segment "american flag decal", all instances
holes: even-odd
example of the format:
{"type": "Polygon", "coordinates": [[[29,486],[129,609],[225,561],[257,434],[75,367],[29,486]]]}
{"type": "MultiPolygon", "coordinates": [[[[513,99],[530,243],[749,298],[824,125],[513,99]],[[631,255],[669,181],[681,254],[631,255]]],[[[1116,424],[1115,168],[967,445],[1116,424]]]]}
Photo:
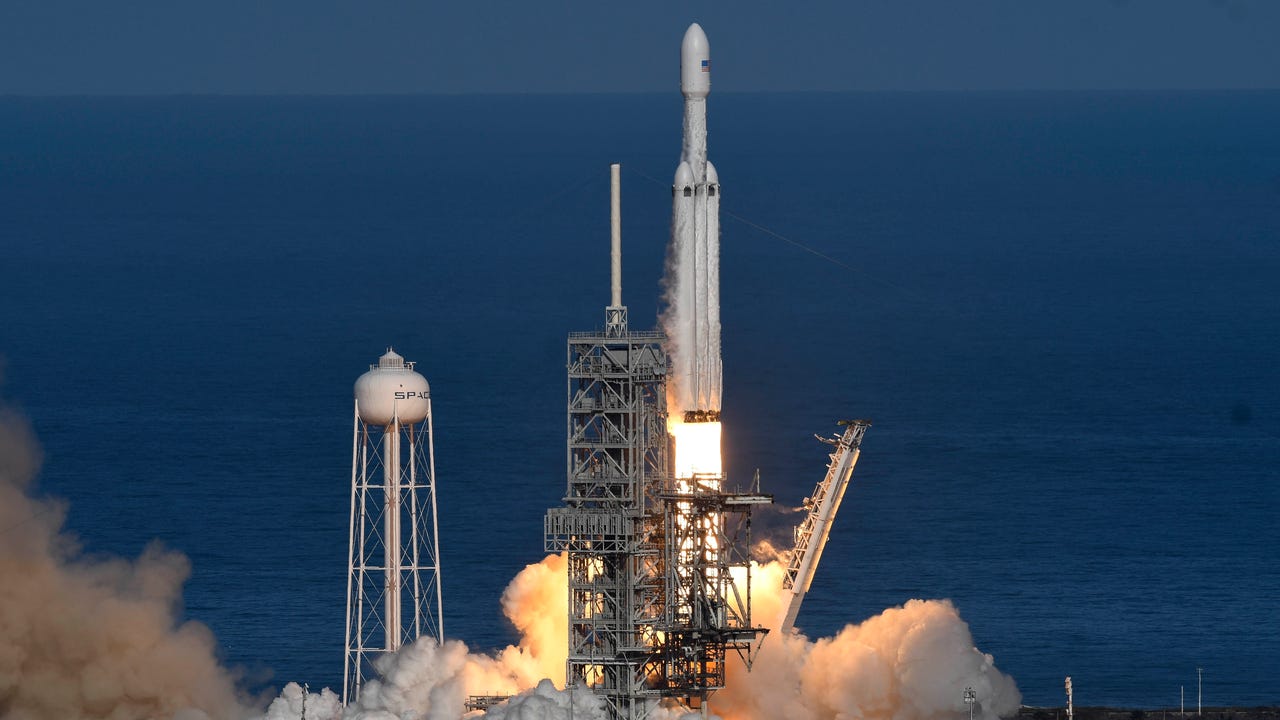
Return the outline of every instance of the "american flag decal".
{"type": "Polygon", "coordinates": [[[704,58],[701,62],[701,72],[709,72],[710,69],[709,60],[704,58]]]}

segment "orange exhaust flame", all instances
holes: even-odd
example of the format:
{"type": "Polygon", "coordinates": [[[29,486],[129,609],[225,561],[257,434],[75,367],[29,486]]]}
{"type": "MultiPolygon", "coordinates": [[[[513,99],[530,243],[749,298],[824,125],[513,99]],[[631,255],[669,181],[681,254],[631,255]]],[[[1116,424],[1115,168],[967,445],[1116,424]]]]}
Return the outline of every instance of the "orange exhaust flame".
{"type": "Polygon", "coordinates": [[[675,472],[678,479],[691,478],[694,474],[716,476],[721,476],[723,472],[721,449],[722,423],[718,422],[685,423],[673,415],[668,424],[668,430],[675,440],[675,472]]]}

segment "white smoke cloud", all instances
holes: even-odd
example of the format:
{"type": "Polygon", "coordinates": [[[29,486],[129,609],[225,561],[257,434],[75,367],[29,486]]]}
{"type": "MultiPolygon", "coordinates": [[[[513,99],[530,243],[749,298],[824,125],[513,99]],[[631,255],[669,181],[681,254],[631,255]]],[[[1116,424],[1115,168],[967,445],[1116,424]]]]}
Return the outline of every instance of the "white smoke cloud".
{"type": "MultiPolygon", "coordinates": [[[[945,600],[911,600],[900,607],[891,608],[859,624],[849,624],[834,636],[812,641],[800,634],[768,636],[749,674],[741,664],[730,664],[725,689],[712,697],[712,707],[726,720],[741,720],[785,717],[797,720],[831,720],[854,717],[872,720],[949,720],[968,710],[963,701],[963,689],[972,687],[976,695],[975,717],[991,720],[1016,714],[1022,699],[1013,680],[995,668],[992,657],[976,649],[969,629],[952,603],[945,600]]],[[[767,625],[781,614],[785,598],[781,583],[786,565],[776,561],[754,567],[753,617],[767,625]]]]}
{"type": "MultiPolygon", "coordinates": [[[[724,720],[833,720],[856,717],[866,720],[951,720],[967,711],[962,692],[971,686],[978,697],[974,716],[987,720],[1015,715],[1022,701],[1013,680],[995,668],[992,657],[976,649],[969,629],[952,603],[944,600],[913,600],[857,624],[846,625],[836,636],[811,640],[800,634],[768,636],[750,672],[737,661],[728,666],[727,687],[710,698],[713,715],[724,720]]],[[[442,647],[426,638],[381,661],[382,679],[366,685],[361,701],[342,713],[332,692],[309,695],[307,718],[314,720],[389,720],[396,718],[451,720],[461,717],[466,695],[519,693],[509,701],[474,717],[495,720],[604,720],[608,716],[599,699],[586,690],[559,691],[549,679],[538,680],[537,666],[550,658],[551,649],[566,647],[563,599],[567,580],[565,563],[560,556],[551,556],[521,572],[504,594],[504,609],[524,634],[521,643],[493,656],[469,653],[462,643],[450,640],[442,647]],[[543,626],[528,621],[532,616],[555,621],[543,626]]],[[[766,625],[780,616],[785,597],[781,584],[786,565],[776,561],[754,566],[754,617],[766,625]]],[[[291,684],[273,704],[265,720],[299,720],[301,690],[291,684]]],[[[677,707],[661,707],[652,713],[655,720],[700,717],[677,707]]],[[[564,652],[557,652],[554,661],[563,673],[564,652]]]]}
{"type": "Polygon", "coordinates": [[[270,705],[262,720],[302,720],[305,699],[306,720],[456,720],[464,716],[466,699],[472,695],[507,695],[516,697],[482,717],[522,720],[570,716],[556,713],[573,705],[574,719],[605,718],[594,695],[581,689],[574,695],[557,691],[553,682],[563,685],[567,647],[567,565],[564,555],[552,555],[523,569],[506,588],[502,600],[505,615],[522,634],[519,643],[492,654],[472,653],[462,641],[448,640],[441,646],[432,638],[422,638],[394,653],[379,658],[374,665],[380,677],[363,685],[358,702],[351,703],[344,712],[337,694],[329,690],[307,694],[295,683],[290,683],[270,705]]]}
{"type": "Polygon", "coordinates": [[[576,720],[609,720],[603,699],[586,689],[557,690],[550,680],[543,680],[534,690],[524,693],[497,707],[482,716],[488,720],[558,720],[572,718],[576,720]]]}
{"type": "Polygon", "coordinates": [[[342,716],[341,698],[327,687],[319,693],[305,692],[302,686],[292,682],[285,686],[279,696],[271,703],[263,717],[264,720],[291,720],[305,716],[309,719],[322,720],[335,720],[342,716]]]}

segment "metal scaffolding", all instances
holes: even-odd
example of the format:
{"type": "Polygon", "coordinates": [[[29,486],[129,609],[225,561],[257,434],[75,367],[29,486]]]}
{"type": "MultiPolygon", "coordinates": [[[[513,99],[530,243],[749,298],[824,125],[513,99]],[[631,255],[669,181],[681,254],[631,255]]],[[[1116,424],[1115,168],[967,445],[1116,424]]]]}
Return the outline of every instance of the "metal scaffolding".
{"type": "Polygon", "coordinates": [[[661,332],[631,333],[618,324],[618,312],[611,312],[606,333],[574,333],[568,339],[568,413],[567,444],[568,484],[566,507],[550,509],[545,518],[545,548],[551,552],[568,553],[569,631],[568,683],[587,685],[606,698],[614,718],[641,718],[645,713],[648,679],[660,670],[655,636],[663,617],[664,582],[661,496],[669,483],[665,400],[666,356],[661,346],[661,332]]]}
{"type": "Polygon", "coordinates": [[[672,491],[664,497],[665,553],[667,576],[660,647],[663,673],[657,677],[662,696],[678,698],[688,708],[705,710],[709,695],[725,686],[726,661],[730,650],[736,653],[749,669],[758,641],[767,630],[753,624],[751,616],[751,579],[749,559],[751,513],[755,506],[772,503],[772,497],[758,492],[724,492],[722,475],[696,475],[676,480],[672,491]]]}
{"type": "Polygon", "coordinates": [[[564,507],[550,509],[545,518],[545,549],[567,554],[569,606],[567,684],[585,685],[606,699],[612,719],[641,720],[664,700],[692,708],[704,707],[711,693],[724,686],[726,653],[733,650],[747,661],[763,629],[751,624],[748,557],[751,509],[773,499],[765,494],[724,492],[721,475],[677,482],[673,477],[666,407],[667,360],[660,332],[629,332],[612,323],[604,333],[572,333],[568,340],[567,492],[564,507]],[[747,578],[741,588],[735,576],[747,578]]]}

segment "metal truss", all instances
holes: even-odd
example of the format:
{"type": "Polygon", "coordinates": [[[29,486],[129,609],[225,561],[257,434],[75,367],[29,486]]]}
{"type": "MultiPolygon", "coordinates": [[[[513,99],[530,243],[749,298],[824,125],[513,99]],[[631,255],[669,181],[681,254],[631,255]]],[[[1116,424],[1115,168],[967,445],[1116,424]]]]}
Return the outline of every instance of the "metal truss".
{"type": "Polygon", "coordinates": [[[663,696],[680,698],[690,708],[704,707],[711,693],[724,687],[727,652],[734,651],[749,668],[759,639],[767,630],[752,623],[749,557],[751,513],[755,506],[772,503],[772,497],[758,492],[738,493],[724,491],[722,475],[697,475],[681,479],[664,499],[665,556],[666,576],[661,648],[663,673],[659,690],[663,696]]]}
{"type": "Polygon", "coordinates": [[[357,407],[354,431],[343,705],[358,699],[363,682],[379,676],[373,666],[377,659],[424,635],[443,641],[440,572],[430,412],[421,423],[407,424],[396,422],[386,428],[362,423],[357,407]]]}
{"type": "Polygon", "coordinates": [[[666,403],[667,361],[660,332],[634,333],[618,327],[619,315],[611,306],[604,333],[573,333],[568,338],[567,489],[564,507],[549,509],[544,521],[545,550],[567,554],[569,609],[567,683],[587,686],[604,698],[613,720],[642,720],[663,702],[691,708],[705,707],[709,694],[724,686],[726,654],[735,651],[748,662],[764,629],[753,625],[750,613],[750,573],[745,548],[749,546],[752,507],[773,501],[767,494],[724,492],[722,477],[702,477],[678,482],[673,478],[666,403]]]}
{"type": "Polygon", "coordinates": [[[605,333],[573,333],[568,340],[567,492],[564,507],[551,509],[545,517],[545,550],[568,553],[569,632],[568,683],[588,686],[605,698],[612,718],[643,719],[652,705],[648,679],[659,672],[655,628],[662,618],[663,587],[661,497],[669,482],[665,398],[667,359],[661,345],[661,332],[627,332],[625,309],[612,307],[607,312],[605,333]]]}
{"type": "Polygon", "coordinates": [[[790,556],[787,570],[783,580],[783,587],[790,596],[778,625],[780,632],[786,633],[792,629],[804,598],[810,586],[829,536],[832,523],[841,503],[860,453],[860,446],[870,420],[842,420],[837,424],[845,428],[841,435],[828,438],[815,435],[818,440],[835,448],[830,455],[827,473],[804,503],[808,511],[806,518],[795,530],[795,544],[790,556]]]}

